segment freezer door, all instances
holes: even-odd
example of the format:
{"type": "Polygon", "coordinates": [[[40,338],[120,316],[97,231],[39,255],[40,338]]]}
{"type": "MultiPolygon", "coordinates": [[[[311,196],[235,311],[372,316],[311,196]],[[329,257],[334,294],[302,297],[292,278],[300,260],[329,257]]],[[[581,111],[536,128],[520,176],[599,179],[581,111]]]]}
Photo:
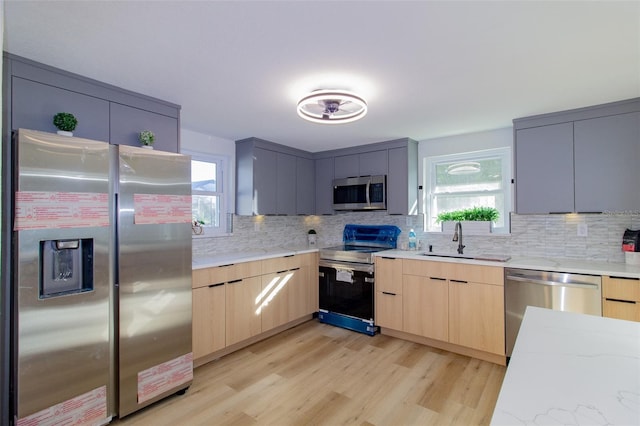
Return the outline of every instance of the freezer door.
{"type": "Polygon", "coordinates": [[[119,209],[118,227],[119,341],[119,416],[124,416],[177,391],[187,388],[192,381],[191,334],[192,307],[191,284],[191,194],[190,157],[181,155],[119,145],[119,181],[117,190],[119,209]]]}
{"type": "Polygon", "coordinates": [[[107,396],[110,392],[110,298],[109,237],[109,144],[40,132],[20,130],[14,138],[16,173],[13,183],[14,197],[14,230],[12,295],[14,309],[12,346],[12,357],[14,392],[14,416],[21,419],[65,402],[65,410],[73,406],[76,414],[84,411],[96,424],[113,414],[107,414],[107,396]]]}

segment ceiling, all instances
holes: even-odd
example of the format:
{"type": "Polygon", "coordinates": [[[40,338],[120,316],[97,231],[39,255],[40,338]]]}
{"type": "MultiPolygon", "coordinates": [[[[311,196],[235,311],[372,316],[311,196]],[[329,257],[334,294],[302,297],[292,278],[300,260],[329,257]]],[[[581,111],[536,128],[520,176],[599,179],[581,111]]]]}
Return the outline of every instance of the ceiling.
{"type": "Polygon", "coordinates": [[[181,127],[232,141],[253,136],[313,152],[406,137],[421,140],[510,126],[513,118],[608,102],[640,96],[640,1],[535,1],[254,1],[4,1],[5,51],[124,88],[182,105],[181,127]],[[365,119],[349,124],[323,125],[306,122],[296,115],[296,100],[309,91],[324,88],[354,90],[368,101],[369,111],[365,119]]]}

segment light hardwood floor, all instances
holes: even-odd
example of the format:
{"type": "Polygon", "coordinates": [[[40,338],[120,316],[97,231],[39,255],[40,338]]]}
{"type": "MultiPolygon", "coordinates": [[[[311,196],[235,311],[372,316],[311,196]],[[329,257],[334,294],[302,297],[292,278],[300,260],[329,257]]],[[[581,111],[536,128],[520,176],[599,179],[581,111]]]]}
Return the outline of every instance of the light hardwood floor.
{"type": "Polygon", "coordinates": [[[142,411],[111,423],[118,426],[151,425],[448,425],[482,425],[489,424],[506,368],[501,366],[383,335],[369,336],[324,324],[312,320],[280,334],[200,367],[195,370],[193,383],[185,395],[170,397],[142,411]]]}

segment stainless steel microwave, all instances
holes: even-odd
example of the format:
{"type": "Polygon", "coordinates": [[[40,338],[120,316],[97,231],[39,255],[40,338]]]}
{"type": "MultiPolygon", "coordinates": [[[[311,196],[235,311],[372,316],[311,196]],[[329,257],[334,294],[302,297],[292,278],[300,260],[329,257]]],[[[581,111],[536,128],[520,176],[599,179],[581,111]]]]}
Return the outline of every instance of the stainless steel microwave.
{"type": "Polygon", "coordinates": [[[333,210],[386,210],[386,175],[372,176],[357,177],[338,179],[334,179],[333,184],[333,210]]]}

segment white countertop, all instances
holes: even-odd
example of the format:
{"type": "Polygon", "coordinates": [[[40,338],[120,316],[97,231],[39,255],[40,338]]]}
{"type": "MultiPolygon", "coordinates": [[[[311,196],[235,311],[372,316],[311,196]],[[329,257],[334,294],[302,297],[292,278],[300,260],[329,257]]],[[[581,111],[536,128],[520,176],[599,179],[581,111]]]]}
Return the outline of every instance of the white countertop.
{"type": "Polygon", "coordinates": [[[310,248],[306,246],[305,247],[275,248],[267,250],[262,250],[239,252],[231,252],[223,254],[219,254],[208,256],[194,256],[192,260],[192,269],[199,269],[236,263],[253,261],[298,254],[317,252],[319,248],[310,248]]]}
{"type": "Polygon", "coordinates": [[[491,421],[491,425],[640,425],[640,323],[532,307],[528,307],[526,311],[491,421]]]}
{"type": "Polygon", "coordinates": [[[508,261],[504,262],[461,259],[449,257],[424,256],[425,251],[388,250],[376,253],[376,256],[448,262],[459,263],[466,263],[490,266],[530,269],[558,272],[577,273],[597,275],[608,275],[620,277],[635,278],[640,278],[640,265],[635,265],[623,263],[617,263],[586,260],[562,258],[543,258],[514,256],[508,261]]]}

